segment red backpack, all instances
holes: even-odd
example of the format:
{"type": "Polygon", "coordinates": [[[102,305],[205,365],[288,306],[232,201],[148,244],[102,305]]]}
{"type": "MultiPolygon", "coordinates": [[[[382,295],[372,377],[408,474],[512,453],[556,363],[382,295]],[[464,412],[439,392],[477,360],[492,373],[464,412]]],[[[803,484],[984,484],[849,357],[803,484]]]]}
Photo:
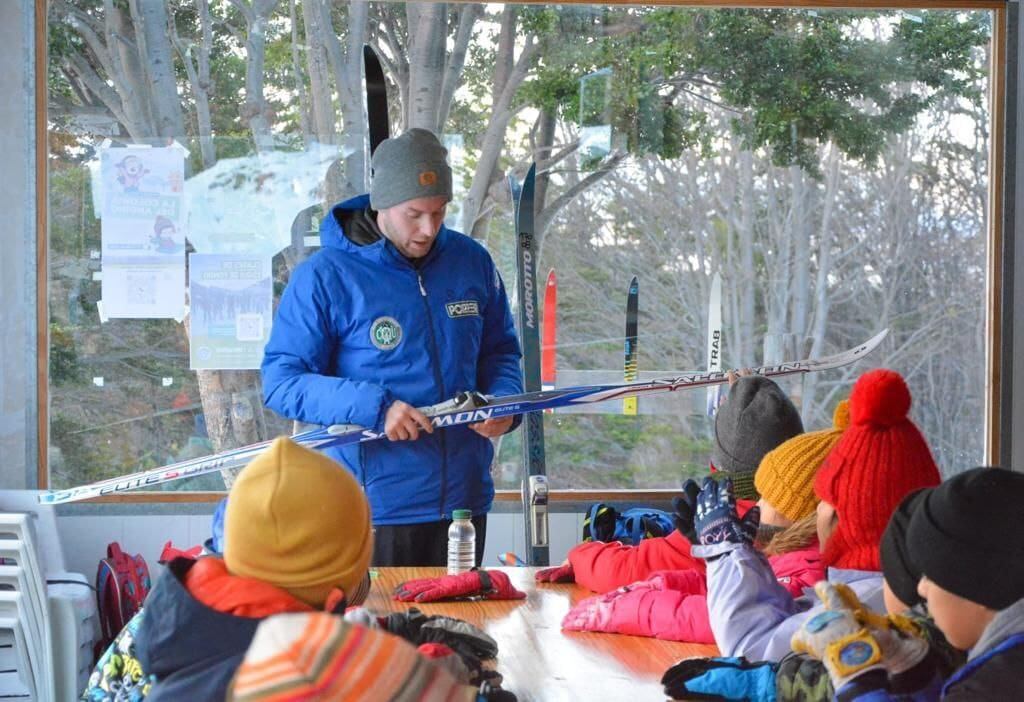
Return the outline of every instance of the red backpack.
{"type": "Polygon", "coordinates": [[[107,548],[107,557],[99,562],[96,579],[97,602],[102,630],[103,639],[100,643],[99,650],[104,650],[142,606],[151,584],[148,567],[145,560],[141,555],[129,556],[122,551],[118,542],[111,542],[107,548]]]}

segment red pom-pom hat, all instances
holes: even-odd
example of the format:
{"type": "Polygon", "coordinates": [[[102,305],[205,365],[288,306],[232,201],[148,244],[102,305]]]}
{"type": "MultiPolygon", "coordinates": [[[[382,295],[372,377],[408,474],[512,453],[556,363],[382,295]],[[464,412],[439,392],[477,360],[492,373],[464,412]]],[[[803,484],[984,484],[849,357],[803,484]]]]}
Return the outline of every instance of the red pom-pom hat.
{"type": "Polygon", "coordinates": [[[826,458],[815,479],[815,492],[820,499],[834,507],[838,516],[838,524],[826,543],[823,555],[826,565],[842,568],[881,571],[879,543],[889,519],[904,496],[916,489],[938,485],[941,479],[931,452],[919,429],[907,416],[911,405],[910,392],[903,378],[896,371],[877,369],[864,373],[854,385],[849,402],[851,425],[826,458]]]}

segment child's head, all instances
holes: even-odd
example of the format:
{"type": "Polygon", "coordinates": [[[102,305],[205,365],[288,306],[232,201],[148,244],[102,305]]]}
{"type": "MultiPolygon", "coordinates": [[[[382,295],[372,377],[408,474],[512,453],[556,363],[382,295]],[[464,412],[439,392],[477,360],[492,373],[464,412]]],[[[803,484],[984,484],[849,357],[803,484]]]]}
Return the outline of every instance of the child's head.
{"type": "Polygon", "coordinates": [[[999,468],[977,468],[958,475],[924,494],[910,521],[907,543],[922,574],[917,592],[927,601],[929,612],[950,643],[963,650],[972,649],[997,612],[1024,598],[1024,505],[1024,475],[999,468]]]}
{"type": "Polygon", "coordinates": [[[798,410],[775,382],[763,376],[744,376],[731,385],[726,399],[716,414],[714,443],[711,456],[712,467],[732,480],[737,498],[756,499],[757,495],[753,484],[754,474],[765,454],[789,439],[803,432],[803,426],[798,410]]]}
{"type": "Polygon", "coordinates": [[[940,477],[930,450],[921,433],[908,417],[911,401],[909,390],[901,375],[890,370],[878,369],[863,374],[855,384],[850,397],[850,425],[825,460],[815,479],[815,492],[821,501],[818,507],[819,540],[826,565],[842,568],[877,571],[881,569],[879,543],[891,515],[903,497],[915,489],[937,485],[940,477]]]}
{"type": "Polygon", "coordinates": [[[814,514],[818,500],[814,493],[814,478],[823,461],[839,439],[849,423],[848,401],[843,400],[835,409],[832,428],[825,430],[800,434],[786,441],[765,455],[758,468],[754,478],[754,484],[760,496],[758,504],[761,508],[761,523],[773,527],[787,527],[814,514]]]}
{"type": "Polygon", "coordinates": [[[899,614],[924,601],[916,590],[922,573],[910,556],[910,552],[907,542],[907,532],[911,518],[927,491],[922,489],[908,494],[900,503],[890,519],[880,542],[880,552],[883,577],[883,594],[887,612],[891,614],[899,614]]]}
{"type": "Polygon", "coordinates": [[[225,520],[225,562],[232,575],[256,578],[286,590],[299,599],[317,608],[322,607],[332,591],[338,587],[343,591],[348,604],[358,604],[367,594],[367,575],[373,544],[370,510],[359,484],[345,468],[321,453],[303,447],[286,438],[279,438],[240,473],[230,491],[225,520]]]}

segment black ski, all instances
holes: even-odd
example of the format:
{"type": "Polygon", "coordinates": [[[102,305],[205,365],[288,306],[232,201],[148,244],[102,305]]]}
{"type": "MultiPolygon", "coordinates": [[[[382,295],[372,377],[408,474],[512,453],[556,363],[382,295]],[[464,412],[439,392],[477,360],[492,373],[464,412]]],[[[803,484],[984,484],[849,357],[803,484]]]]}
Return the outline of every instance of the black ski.
{"type": "Polygon", "coordinates": [[[363,44],[363,56],[368,134],[369,138],[369,155],[373,154],[380,143],[389,137],[390,130],[387,89],[383,70],[377,53],[369,44],[363,44]]]}
{"type": "MultiPolygon", "coordinates": [[[[624,381],[628,383],[638,380],[638,304],[639,288],[637,276],[633,276],[629,284],[627,300],[624,352],[624,381]]],[[[634,396],[624,399],[623,411],[624,415],[635,416],[638,412],[638,398],[634,396]]]]}
{"type": "MultiPolygon", "coordinates": [[[[536,276],[537,259],[534,223],[534,195],[536,164],[532,164],[516,200],[515,219],[517,238],[517,264],[520,334],[523,357],[524,392],[541,391],[540,328],[536,276]]],[[[533,566],[544,566],[549,564],[547,517],[547,491],[542,412],[530,412],[523,417],[522,439],[526,472],[523,483],[523,501],[525,513],[527,563],[533,566]]]]}

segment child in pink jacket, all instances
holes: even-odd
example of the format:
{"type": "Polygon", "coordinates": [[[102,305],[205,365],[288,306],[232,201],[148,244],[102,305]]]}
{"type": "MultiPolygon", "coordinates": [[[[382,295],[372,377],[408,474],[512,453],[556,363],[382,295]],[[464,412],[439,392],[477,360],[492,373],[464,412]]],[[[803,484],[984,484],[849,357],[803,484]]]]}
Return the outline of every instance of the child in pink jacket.
{"type": "MultiPolygon", "coordinates": [[[[793,597],[800,597],[804,590],[823,578],[825,572],[816,536],[815,513],[817,502],[813,488],[816,472],[849,423],[848,403],[844,401],[836,408],[832,429],[799,435],[785,442],[764,456],[753,480],[761,498],[755,510],[760,512],[757,542],[762,545],[777,580],[793,597]]],[[[706,579],[703,569],[658,571],[645,579],[579,603],[564,617],[563,629],[609,632],[655,637],[668,640],[701,643],[715,643],[708,616],[706,579]]],[[[686,499],[694,499],[692,489],[686,499]]]]}

